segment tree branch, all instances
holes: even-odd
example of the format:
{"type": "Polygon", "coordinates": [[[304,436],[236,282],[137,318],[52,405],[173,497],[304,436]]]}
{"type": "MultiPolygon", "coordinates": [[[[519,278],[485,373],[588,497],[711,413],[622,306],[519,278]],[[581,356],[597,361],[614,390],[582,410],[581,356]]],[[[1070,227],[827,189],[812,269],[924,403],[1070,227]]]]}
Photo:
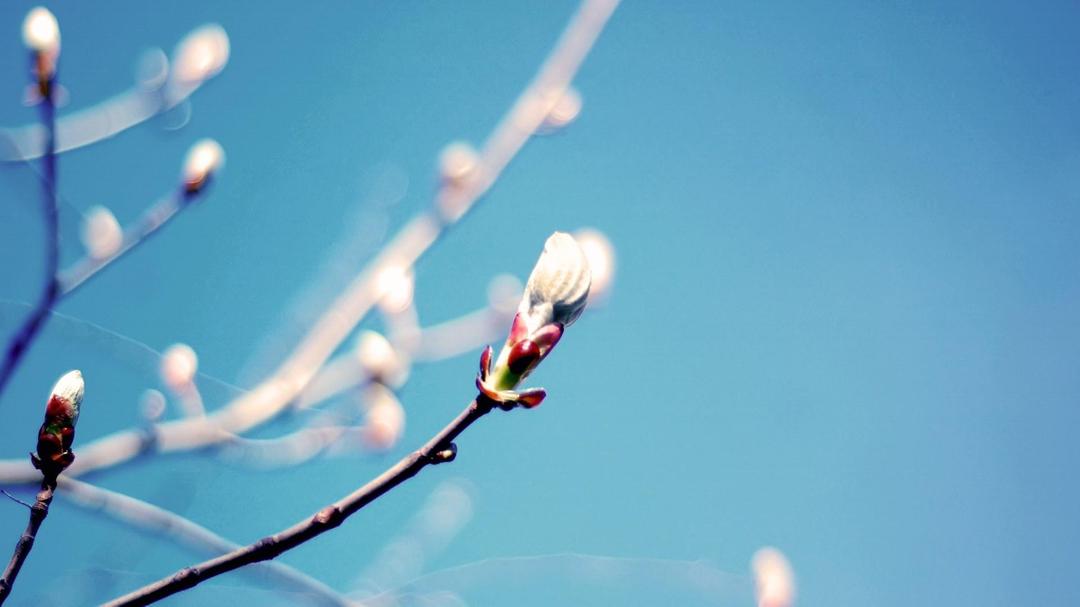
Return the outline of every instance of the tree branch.
{"type": "Polygon", "coordinates": [[[10,594],[16,579],[33,546],[38,530],[46,517],[53,497],[56,485],[56,476],[46,476],[43,480],[34,505],[30,509],[30,515],[27,527],[21,536],[16,546],[15,551],[0,580],[0,606],[4,603],[10,594]]]}
{"type": "MultiPolygon", "coordinates": [[[[208,529],[178,514],[127,495],[109,490],[65,476],[60,478],[59,487],[61,496],[82,506],[145,532],[164,535],[183,545],[198,551],[215,555],[237,550],[239,546],[208,529]]],[[[273,562],[264,564],[257,570],[286,590],[303,594],[315,604],[330,607],[352,607],[357,604],[321,582],[283,563],[273,562]]]]}
{"type": "Polygon", "coordinates": [[[247,565],[271,559],[336,527],[357,511],[415,475],[426,466],[453,460],[457,450],[451,442],[474,422],[488,413],[496,406],[495,402],[479,394],[455,419],[420,448],[405,457],[374,479],[340,500],[323,508],[309,518],[275,534],[216,558],[182,569],[171,575],[105,604],[105,607],[129,607],[147,605],[195,586],[209,579],[247,565]]]}
{"type": "Polygon", "coordinates": [[[9,342],[0,371],[0,390],[1,394],[36,335],[42,327],[59,295],[59,285],[57,278],[59,263],[59,226],[55,144],[55,106],[53,95],[54,86],[50,85],[40,104],[45,138],[45,152],[43,156],[43,198],[42,202],[46,231],[46,258],[45,269],[46,283],[35,307],[9,342]]]}

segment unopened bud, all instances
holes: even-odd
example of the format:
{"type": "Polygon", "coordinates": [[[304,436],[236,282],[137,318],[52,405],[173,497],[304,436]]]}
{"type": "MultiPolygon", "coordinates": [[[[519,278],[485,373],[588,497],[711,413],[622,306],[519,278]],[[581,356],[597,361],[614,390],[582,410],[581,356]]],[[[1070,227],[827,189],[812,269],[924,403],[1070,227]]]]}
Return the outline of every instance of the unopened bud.
{"type": "Polygon", "coordinates": [[[224,165],[225,155],[223,149],[215,140],[207,138],[196,142],[189,151],[185,161],[182,175],[185,192],[189,194],[194,194],[202,190],[213,175],[217,171],[224,165]]]}
{"type": "Polygon", "coordinates": [[[751,566],[754,574],[758,607],[789,607],[794,604],[795,594],[795,582],[793,573],[789,562],[782,552],[772,547],[766,547],[757,551],[752,558],[751,566]]]}
{"type": "Polygon", "coordinates": [[[450,185],[463,186],[479,167],[479,156],[474,147],[466,142],[457,141],[447,145],[439,154],[439,170],[441,179],[450,185]]]}
{"type": "Polygon", "coordinates": [[[379,305],[382,310],[389,314],[399,313],[407,309],[411,305],[413,300],[415,279],[412,272],[406,267],[396,264],[391,264],[380,271],[376,280],[376,288],[380,296],[379,305]]]}
{"type": "Polygon", "coordinates": [[[84,244],[90,256],[95,259],[104,259],[112,256],[121,248],[123,239],[122,229],[116,218],[110,210],[101,206],[96,206],[89,210],[82,226],[81,235],[84,244]]]}
{"type": "Polygon", "coordinates": [[[46,8],[40,6],[32,9],[27,15],[23,23],[22,33],[24,44],[30,49],[36,52],[50,55],[54,57],[59,53],[61,39],[58,23],[54,15],[46,8]]]}
{"type": "Polygon", "coordinates": [[[173,76],[180,82],[187,85],[197,84],[219,73],[227,63],[230,52],[230,45],[228,36],[223,28],[216,24],[207,24],[189,33],[178,45],[173,55],[173,76]]]}
{"type": "Polygon", "coordinates": [[[408,362],[383,335],[373,331],[363,331],[360,336],[357,343],[357,355],[361,368],[367,376],[376,382],[396,387],[401,385],[408,376],[408,362]]]}
{"type": "Polygon", "coordinates": [[[74,458],[71,448],[75,435],[75,428],[78,421],[85,388],[83,378],[80,371],[74,370],[62,375],[53,388],[46,405],[44,421],[39,430],[36,453],[32,457],[33,464],[47,476],[55,476],[71,464],[74,458]]]}
{"type": "Polygon", "coordinates": [[[490,398],[502,402],[508,399],[520,400],[520,395],[511,391],[549,354],[561,337],[565,328],[571,325],[580,315],[586,305],[591,281],[591,275],[587,258],[576,240],[568,234],[556,231],[546,242],[544,249],[528,280],[508,337],[493,367],[489,367],[489,361],[482,362],[480,387],[490,398]]]}
{"type": "Polygon", "coordinates": [[[198,367],[198,359],[194,350],[186,344],[178,343],[169,347],[162,355],[160,370],[161,379],[166,386],[175,391],[183,391],[190,387],[195,377],[198,367]]]}
{"type": "Polygon", "coordinates": [[[388,450],[396,444],[404,432],[406,415],[401,403],[390,389],[380,384],[373,384],[365,389],[363,396],[367,410],[363,435],[363,440],[368,448],[380,451],[388,450]]]}
{"type": "Polygon", "coordinates": [[[580,113],[583,105],[582,98],[576,89],[568,86],[545,118],[543,125],[544,129],[551,131],[555,131],[564,128],[574,121],[580,113]]]}

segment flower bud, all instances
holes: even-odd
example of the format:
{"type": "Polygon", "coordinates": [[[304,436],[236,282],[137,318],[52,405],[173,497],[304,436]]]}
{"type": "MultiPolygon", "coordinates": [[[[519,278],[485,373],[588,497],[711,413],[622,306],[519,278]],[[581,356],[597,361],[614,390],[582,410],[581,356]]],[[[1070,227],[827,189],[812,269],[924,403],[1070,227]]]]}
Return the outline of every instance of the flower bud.
{"type": "Polygon", "coordinates": [[[24,43],[30,50],[55,57],[59,53],[61,40],[59,27],[56,18],[47,8],[39,6],[32,9],[27,15],[23,23],[22,34],[24,43]]]}
{"type": "Polygon", "coordinates": [[[216,171],[220,170],[224,163],[225,157],[223,149],[215,140],[207,138],[196,142],[189,151],[185,161],[182,175],[185,192],[189,195],[195,194],[202,190],[216,171]]]}
{"type": "Polygon", "coordinates": [[[160,367],[160,375],[164,384],[176,393],[186,390],[194,380],[198,367],[198,357],[194,350],[186,344],[178,343],[171,346],[163,352],[160,367]]]}
{"type": "Polygon", "coordinates": [[[101,206],[96,206],[89,210],[82,226],[81,237],[90,257],[100,260],[110,257],[116,253],[121,248],[123,241],[123,231],[116,218],[110,210],[101,206]]]}
{"type": "Polygon", "coordinates": [[[363,395],[366,408],[365,425],[362,434],[362,438],[366,446],[372,450],[383,451],[391,449],[398,441],[404,432],[406,415],[404,409],[394,393],[387,387],[376,383],[365,388],[363,395]]]}
{"type": "Polygon", "coordinates": [[[36,453],[31,456],[33,464],[48,476],[55,476],[69,466],[75,458],[71,450],[84,393],[84,381],[80,371],[74,370],[62,376],[54,386],[46,405],[44,421],[39,430],[36,453]]]}
{"type": "Polygon", "coordinates": [[[403,384],[409,373],[409,359],[397,350],[383,335],[373,331],[363,331],[360,336],[357,343],[356,354],[362,370],[373,381],[394,387],[398,387],[403,384]]]}
{"type": "Polygon", "coordinates": [[[186,85],[196,85],[218,74],[227,63],[230,52],[230,45],[228,36],[223,28],[216,24],[209,24],[198,28],[187,35],[177,46],[173,55],[173,78],[186,85]]]}
{"type": "Polygon", "coordinates": [[[495,401],[504,402],[508,399],[518,402],[539,404],[539,399],[524,399],[512,390],[543,360],[559,341],[565,328],[571,325],[584,310],[590,289],[591,275],[587,258],[581,247],[573,237],[566,233],[556,232],[546,241],[544,249],[528,280],[508,337],[493,368],[486,352],[482,364],[479,384],[482,391],[495,401]]]}
{"type": "Polygon", "coordinates": [[[766,547],[759,550],[754,554],[751,564],[755,579],[758,607],[789,607],[794,604],[795,594],[795,585],[794,576],[789,562],[782,552],[774,548],[766,547]]]}

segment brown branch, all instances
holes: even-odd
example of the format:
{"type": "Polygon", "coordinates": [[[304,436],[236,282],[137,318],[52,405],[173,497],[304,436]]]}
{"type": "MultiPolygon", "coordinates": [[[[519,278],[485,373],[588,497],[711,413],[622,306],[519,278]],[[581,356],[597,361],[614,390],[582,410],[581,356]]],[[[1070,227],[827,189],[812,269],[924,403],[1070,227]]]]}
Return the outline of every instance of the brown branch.
{"type": "Polygon", "coordinates": [[[16,579],[33,546],[39,528],[48,514],[49,507],[53,497],[56,485],[56,476],[46,476],[43,480],[34,505],[30,509],[30,515],[27,527],[21,536],[16,546],[15,551],[0,580],[0,605],[2,605],[10,594],[16,579]]]}
{"type": "Polygon", "coordinates": [[[495,402],[480,394],[455,419],[420,448],[405,457],[374,479],[338,501],[325,507],[310,517],[284,530],[221,556],[180,570],[173,574],[105,604],[105,607],[123,607],[147,605],[182,591],[187,590],[209,579],[247,565],[271,559],[316,537],[338,526],[351,515],[405,481],[411,478],[427,465],[453,461],[457,450],[452,441],[474,422],[491,411],[496,406],[495,402]]]}

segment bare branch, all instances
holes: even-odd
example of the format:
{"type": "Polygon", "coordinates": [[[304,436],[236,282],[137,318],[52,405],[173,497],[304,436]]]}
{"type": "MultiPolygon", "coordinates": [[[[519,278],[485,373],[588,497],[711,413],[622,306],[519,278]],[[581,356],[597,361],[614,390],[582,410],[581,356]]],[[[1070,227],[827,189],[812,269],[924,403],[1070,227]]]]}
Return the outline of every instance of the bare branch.
{"type": "Polygon", "coordinates": [[[322,509],[310,517],[284,530],[221,556],[183,569],[160,580],[107,603],[106,607],[123,607],[147,605],[182,591],[187,590],[207,580],[247,565],[271,559],[338,526],[350,516],[403,482],[413,477],[426,466],[452,460],[456,451],[452,441],[474,422],[490,412],[497,404],[481,394],[463,410],[461,414],[420,448],[407,456],[377,477],[349,495],[322,509]]]}

